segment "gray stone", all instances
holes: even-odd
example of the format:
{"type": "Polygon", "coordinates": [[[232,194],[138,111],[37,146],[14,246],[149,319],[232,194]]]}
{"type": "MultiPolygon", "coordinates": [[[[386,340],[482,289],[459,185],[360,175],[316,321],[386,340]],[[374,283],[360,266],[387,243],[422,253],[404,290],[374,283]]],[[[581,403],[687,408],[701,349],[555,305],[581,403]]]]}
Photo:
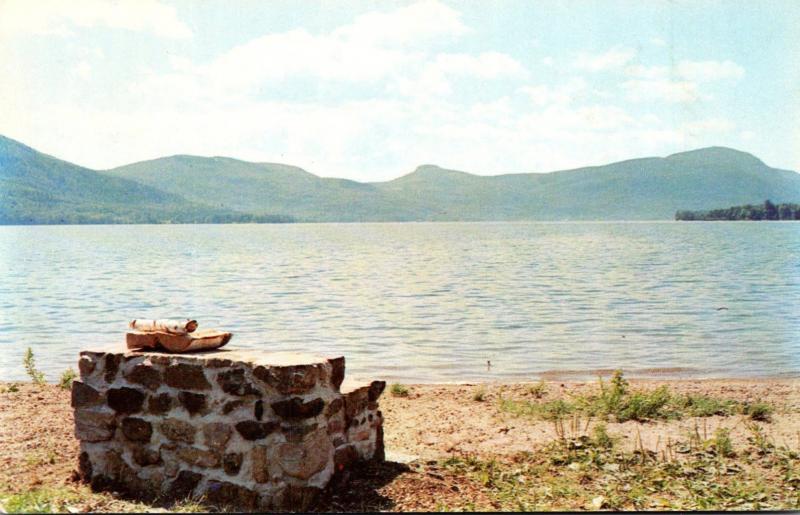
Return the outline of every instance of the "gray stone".
{"type": "Polygon", "coordinates": [[[334,450],[325,430],[318,430],[303,442],[299,443],[286,442],[278,447],[277,458],[280,465],[287,475],[300,479],[305,480],[324,469],[334,450]]]}
{"type": "Polygon", "coordinates": [[[78,408],[94,406],[99,404],[103,401],[101,394],[93,388],[78,380],[73,380],[71,392],[71,406],[74,408],[78,408]]]}
{"type": "Polygon", "coordinates": [[[263,394],[246,378],[244,369],[238,368],[218,373],[217,381],[224,392],[232,395],[241,396],[252,395],[260,397],[263,394]]]}
{"type": "Polygon", "coordinates": [[[75,436],[78,440],[90,442],[97,442],[110,440],[113,437],[116,425],[114,413],[88,410],[76,410],[74,415],[75,425],[75,436]]]}
{"type": "Polygon", "coordinates": [[[204,468],[215,468],[220,466],[221,458],[219,452],[211,450],[205,450],[194,447],[179,447],[175,452],[180,459],[191,465],[204,468]]]}
{"type": "Polygon", "coordinates": [[[309,392],[316,385],[320,375],[320,369],[319,365],[309,365],[303,365],[272,367],[258,366],[253,371],[253,375],[280,393],[285,395],[294,394],[301,394],[309,392]]]}
{"type": "Polygon", "coordinates": [[[210,423],[203,426],[204,444],[209,447],[219,450],[224,449],[228,442],[232,433],[230,425],[223,423],[210,423]]]}
{"type": "Polygon", "coordinates": [[[159,431],[170,440],[188,443],[194,443],[196,430],[194,426],[186,422],[172,418],[168,418],[159,425],[159,431]]]}

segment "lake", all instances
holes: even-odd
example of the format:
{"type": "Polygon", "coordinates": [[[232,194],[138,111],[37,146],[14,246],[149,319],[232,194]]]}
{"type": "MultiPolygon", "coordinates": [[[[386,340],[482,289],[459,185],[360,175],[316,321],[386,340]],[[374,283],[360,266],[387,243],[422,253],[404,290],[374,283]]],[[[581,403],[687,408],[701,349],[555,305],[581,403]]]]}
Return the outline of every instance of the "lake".
{"type": "Polygon", "coordinates": [[[0,226],[0,380],[26,380],[21,360],[28,345],[50,381],[76,362],[80,349],[123,342],[128,320],[134,318],[193,317],[205,328],[221,328],[236,333],[229,346],[345,354],[349,375],[408,382],[448,382],[535,379],[539,377],[592,377],[601,370],[621,367],[631,376],[709,377],[800,376],[800,222],[522,223],[392,223],[358,224],[72,226],[0,226]]]}

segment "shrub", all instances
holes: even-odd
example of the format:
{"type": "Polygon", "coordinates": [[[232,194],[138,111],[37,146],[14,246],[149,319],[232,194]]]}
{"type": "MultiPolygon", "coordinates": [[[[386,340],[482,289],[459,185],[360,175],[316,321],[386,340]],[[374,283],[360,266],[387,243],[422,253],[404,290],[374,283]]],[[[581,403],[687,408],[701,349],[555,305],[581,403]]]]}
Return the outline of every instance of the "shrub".
{"type": "Polygon", "coordinates": [[[730,436],[730,430],[726,428],[719,428],[715,431],[715,435],[712,440],[712,444],[714,448],[715,452],[718,456],[729,457],[734,455],[732,443],[730,436]]]}
{"type": "Polygon", "coordinates": [[[539,382],[529,388],[529,392],[535,397],[533,398],[539,399],[543,397],[547,392],[547,385],[544,380],[540,380],[539,382]]]}
{"type": "Polygon", "coordinates": [[[395,396],[400,397],[408,397],[409,393],[408,387],[399,383],[393,383],[390,388],[390,393],[395,396]]]}
{"type": "Polygon", "coordinates": [[[751,419],[759,421],[771,421],[772,407],[768,404],[764,402],[757,402],[752,404],[747,404],[744,406],[743,413],[751,418],[751,419]]]}
{"type": "Polygon", "coordinates": [[[609,434],[607,433],[607,429],[605,423],[599,423],[594,427],[593,432],[593,441],[595,445],[599,447],[608,449],[613,447],[613,441],[609,434]]]}
{"type": "Polygon", "coordinates": [[[23,360],[23,364],[25,368],[26,372],[31,378],[34,383],[39,384],[45,384],[45,379],[44,374],[40,371],[36,369],[35,364],[35,360],[32,349],[28,346],[23,360]]]}
{"type": "Polygon", "coordinates": [[[718,399],[702,395],[687,395],[676,399],[675,403],[677,408],[691,416],[702,417],[707,417],[716,415],[723,416],[729,416],[735,413],[738,405],[735,401],[718,399]]]}
{"type": "Polygon", "coordinates": [[[641,421],[649,419],[662,418],[668,418],[668,414],[664,412],[664,409],[673,397],[666,386],[662,386],[652,392],[636,392],[625,398],[614,415],[619,422],[624,422],[630,420],[641,421]]]}
{"type": "Polygon", "coordinates": [[[71,368],[67,368],[62,374],[59,381],[59,386],[63,389],[71,389],[72,383],[76,376],[75,371],[71,368]]]}

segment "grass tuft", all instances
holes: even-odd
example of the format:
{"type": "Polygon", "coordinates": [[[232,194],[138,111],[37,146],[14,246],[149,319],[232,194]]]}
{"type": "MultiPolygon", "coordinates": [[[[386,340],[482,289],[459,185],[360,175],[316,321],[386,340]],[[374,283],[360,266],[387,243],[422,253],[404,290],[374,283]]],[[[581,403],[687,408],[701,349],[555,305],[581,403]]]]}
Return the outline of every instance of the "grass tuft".
{"type": "Polygon", "coordinates": [[[62,374],[59,381],[59,387],[63,389],[71,389],[73,380],[77,377],[76,372],[71,368],[67,368],[62,374]]]}
{"type": "Polygon", "coordinates": [[[393,383],[390,388],[390,393],[395,396],[400,397],[409,397],[409,389],[405,385],[398,383],[393,383]]]}
{"type": "Polygon", "coordinates": [[[575,396],[568,399],[560,399],[543,402],[536,402],[500,398],[500,410],[520,416],[531,416],[547,420],[555,420],[566,415],[577,414],[614,420],[618,422],[679,419],[685,417],[731,416],[737,414],[745,414],[754,420],[769,421],[773,408],[768,404],[762,402],[746,404],[731,400],[699,395],[677,395],[671,392],[667,386],[662,386],[651,391],[632,391],[621,371],[616,371],[608,383],[600,379],[597,393],[575,396]]]}

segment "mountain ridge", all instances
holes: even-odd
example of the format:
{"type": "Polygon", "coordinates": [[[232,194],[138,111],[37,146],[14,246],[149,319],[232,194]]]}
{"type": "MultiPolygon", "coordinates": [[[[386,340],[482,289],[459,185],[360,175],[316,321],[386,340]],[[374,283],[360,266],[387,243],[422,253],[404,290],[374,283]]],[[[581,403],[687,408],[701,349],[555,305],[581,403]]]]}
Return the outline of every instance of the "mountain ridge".
{"type": "Polygon", "coordinates": [[[19,223],[21,205],[29,223],[121,223],[119,218],[150,222],[231,221],[415,221],[672,219],[677,210],[712,209],[721,206],[763,202],[767,198],[780,203],[800,201],[800,173],[771,168],[754,155],[730,147],[713,146],[657,157],[634,158],[607,164],[542,173],[514,173],[483,175],[427,164],[419,165],[412,172],[387,181],[363,182],[317,175],[299,167],[281,163],[251,162],[224,156],[209,157],[180,154],[142,161],[106,170],[91,170],[42,153],[4,136],[0,136],[0,200],[0,223],[19,223]],[[84,211],[95,205],[98,213],[88,221],[73,216],[66,222],[60,222],[53,212],[84,211]],[[76,193],[76,179],[82,196],[76,193]]]}

